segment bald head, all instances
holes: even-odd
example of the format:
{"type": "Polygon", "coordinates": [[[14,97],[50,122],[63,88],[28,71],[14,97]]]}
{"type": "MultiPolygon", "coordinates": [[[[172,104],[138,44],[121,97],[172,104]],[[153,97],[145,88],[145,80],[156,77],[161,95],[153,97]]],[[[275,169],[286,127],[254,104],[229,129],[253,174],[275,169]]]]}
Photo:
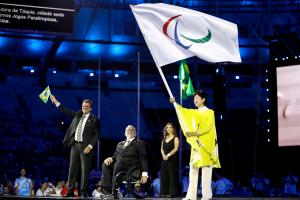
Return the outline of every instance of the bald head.
{"type": "Polygon", "coordinates": [[[136,137],[136,130],[134,126],[132,125],[128,125],[125,130],[125,135],[127,140],[132,139],[132,138],[136,137]]]}

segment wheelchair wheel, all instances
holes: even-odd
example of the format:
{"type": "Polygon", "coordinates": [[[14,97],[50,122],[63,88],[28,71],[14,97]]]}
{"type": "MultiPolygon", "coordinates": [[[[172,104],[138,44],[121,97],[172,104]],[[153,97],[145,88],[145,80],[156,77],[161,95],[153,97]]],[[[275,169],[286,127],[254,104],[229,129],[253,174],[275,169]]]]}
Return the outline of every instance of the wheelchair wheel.
{"type": "Polygon", "coordinates": [[[128,192],[132,194],[135,198],[144,198],[148,196],[149,196],[150,186],[151,188],[151,181],[149,177],[146,184],[141,184],[140,179],[141,179],[142,171],[141,166],[133,166],[128,172],[127,180],[127,184],[128,192]]]}

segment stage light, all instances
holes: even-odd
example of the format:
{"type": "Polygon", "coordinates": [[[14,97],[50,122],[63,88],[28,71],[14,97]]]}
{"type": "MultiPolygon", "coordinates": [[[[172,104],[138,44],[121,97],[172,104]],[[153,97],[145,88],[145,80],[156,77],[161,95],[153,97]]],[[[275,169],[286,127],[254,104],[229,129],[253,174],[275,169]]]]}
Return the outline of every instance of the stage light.
{"type": "Polygon", "coordinates": [[[117,78],[119,77],[119,74],[115,74],[114,77],[117,78]]]}
{"type": "Polygon", "coordinates": [[[267,68],[266,70],[266,74],[268,72],[267,68]]]}
{"type": "Polygon", "coordinates": [[[235,76],[235,79],[238,80],[241,78],[239,76],[235,76]]]}
{"type": "Polygon", "coordinates": [[[220,114],[220,120],[224,119],[223,118],[222,114],[220,114]]]}
{"type": "Polygon", "coordinates": [[[285,58],[288,60],[288,57],[285,58]]]}
{"type": "Polygon", "coordinates": [[[178,79],[178,76],[176,75],[173,76],[174,79],[178,79]]]}
{"type": "Polygon", "coordinates": [[[217,68],[216,71],[217,74],[219,72],[219,68],[217,68]]]}
{"type": "Polygon", "coordinates": [[[64,125],[64,121],[61,121],[61,124],[64,125]]]}
{"type": "Polygon", "coordinates": [[[270,129],[267,129],[267,132],[270,132],[270,129]]]}
{"type": "Polygon", "coordinates": [[[268,110],[267,108],[267,112],[270,112],[269,108],[268,110]]]}
{"type": "Polygon", "coordinates": [[[268,101],[269,101],[269,98],[265,99],[268,101]]]}
{"type": "Polygon", "coordinates": [[[31,68],[30,73],[34,73],[35,71],[36,70],[32,69],[31,68]]]}
{"type": "Polygon", "coordinates": [[[286,58],[282,58],[283,62],[285,59],[286,58]]]}
{"type": "Polygon", "coordinates": [[[268,78],[267,77],[266,82],[268,82],[268,78]]]}
{"type": "Polygon", "coordinates": [[[53,70],[52,73],[55,74],[58,72],[55,70],[53,70]]]}
{"type": "Polygon", "coordinates": [[[270,119],[266,120],[269,122],[270,122],[270,119]]]}
{"type": "Polygon", "coordinates": [[[271,141],[268,137],[267,142],[271,142],[271,141]]]}
{"type": "Polygon", "coordinates": [[[297,56],[295,56],[295,59],[297,59],[297,56]]]}
{"type": "Polygon", "coordinates": [[[269,90],[267,87],[266,89],[267,93],[269,90]]]}
{"type": "Polygon", "coordinates": [[[275,61],[279,60],[277,59],[279,58],[275,58],[275,61]]]}
{"type": "Polygon", "coordinates": [[[88,75],[91,77],[95,76],[94,75],[94,73],[92,72],[88,75]]]}

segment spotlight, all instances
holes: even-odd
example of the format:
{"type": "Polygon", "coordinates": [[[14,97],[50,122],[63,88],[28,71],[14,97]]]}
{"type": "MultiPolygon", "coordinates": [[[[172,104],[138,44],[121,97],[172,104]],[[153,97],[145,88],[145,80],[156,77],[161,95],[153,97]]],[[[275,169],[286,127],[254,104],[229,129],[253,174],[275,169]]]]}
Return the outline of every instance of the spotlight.
{"type": "Polygon", "coordinates": [[[267,87],[266,89],[267,93],[269,90],[267,87]]]}
{"type": "Polygon", "coordinates": [[[173,76],[174,79],[178,79],[178,76],[176,75],[173,76]]]}
{"type": "Polygon", "coordinates": [[[269,143],[272,141],[268,138],[267,141],[269,143]]]}
{"type": "Polygon", "coordinates": [[[115,74],[114,77],[117,78],[119,77],[119,74],[115,74]]]}
{"type": "Polygon", "coordinates": [[[240,79],[240,76],[237,75],[236,77],[235,75],[235,79],[238,80],[240,79]]]}
{"type": "Polygon", "coordinates": [[[269,108],[268,110],[267,108],[267,112],[270,112],[269,108]]]}
{"type": "Polygon", "coordinates": [[[91,77],[95,76],[94,75],[94,73],[92,72],[88,75],[91,77]]]}
{"type": "Polygon", "coordinates": [[[35,71],[36,70],[32,69],[31,68],[30,73],[34,73],[35,71]]]}
{"type": "Polygon", "coordinates": [[[285,59],[286,58],[282,58],[283,62],[285,59]]]}
{"type": "Polygon", "coordinates": [[[55,74],[58,72],[55,70],[53,70],[52,73],[55,74]]]}
{"type": "Polygon", "coordinates": [[[279,60],[277,59],[279,58],[275,58],[275,61],[279,60]]]}

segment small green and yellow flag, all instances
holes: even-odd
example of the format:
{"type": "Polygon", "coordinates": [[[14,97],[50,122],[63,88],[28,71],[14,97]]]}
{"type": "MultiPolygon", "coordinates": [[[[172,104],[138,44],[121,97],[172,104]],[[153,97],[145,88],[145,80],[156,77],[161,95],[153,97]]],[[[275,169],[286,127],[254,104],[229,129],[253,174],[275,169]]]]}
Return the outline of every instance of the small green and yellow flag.
{"type": "Polygon", "coordinates": [[[49,86],[47,86],[44,91],[40,94],[39,93],[39,98],[46,104],[47,103],[49,98],[51,94],[51,92],[49,86]]]}
{"type": "Polygon", "coordinates": [[[181,82],[182,97],[185,99],[189,97],[187,96],[191,96],[195,93],[190,76],[188,75],[190,74],[186,60],[182,60],[179,69],[179,78],[181,82]]]}

